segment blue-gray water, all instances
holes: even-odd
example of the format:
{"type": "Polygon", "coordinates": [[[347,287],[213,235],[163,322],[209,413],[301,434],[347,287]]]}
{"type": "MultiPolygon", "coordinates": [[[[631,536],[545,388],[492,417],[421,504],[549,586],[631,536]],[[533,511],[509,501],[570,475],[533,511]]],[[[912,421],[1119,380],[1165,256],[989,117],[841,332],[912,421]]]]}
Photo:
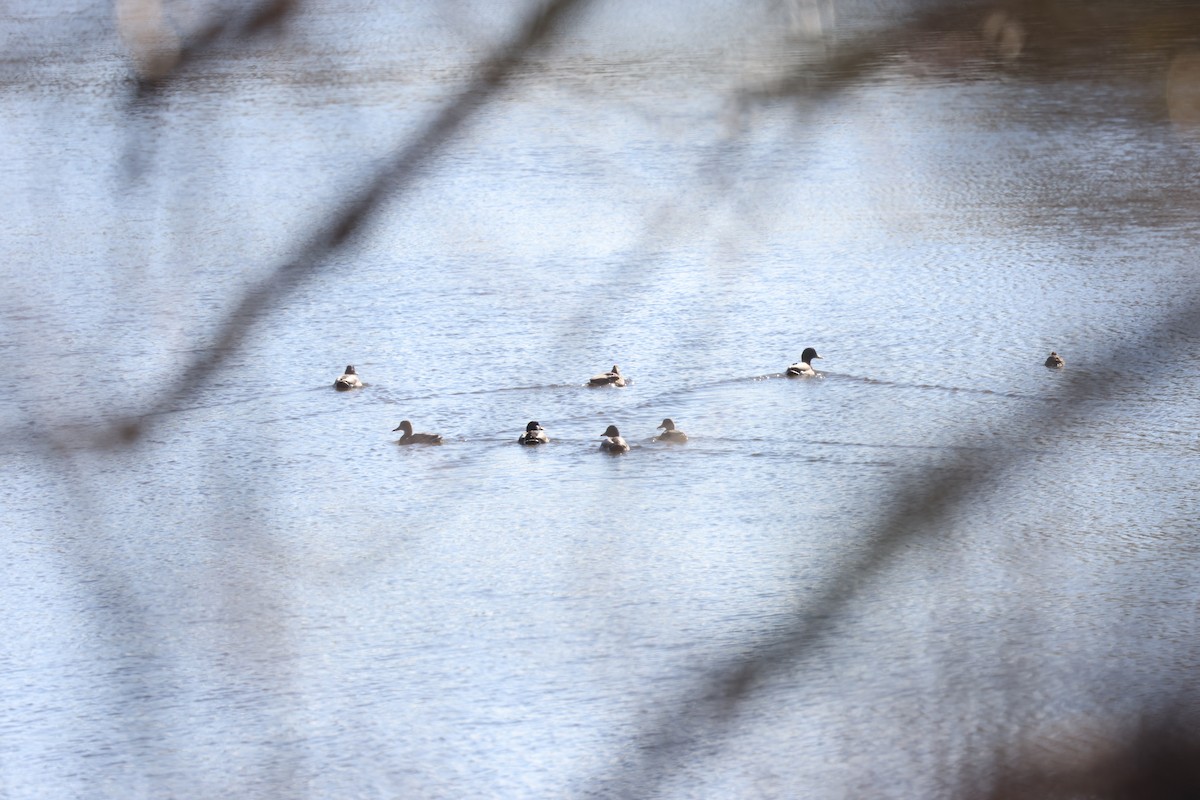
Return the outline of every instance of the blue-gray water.
{"type": "Polygon", "coordinates": [[[243,290],[295,255],[299,242],[463,85],[469,64],[502,36],[503,16],[308,9],[282,39],[206,64],[151,103],[130,102],[132,68],[108,20],[13,15],[4,77],[0,225],[0,358],[8,386],[0,401],[0,552],[7,633],[0,651],[0,795],[15,797],[603,797],[653,763],[645,793],[667,797],[946,797],[985,780],[1002,758],[1069,761],[1118,742],[1135,719],[1191,686],[1196,650],[1197,326],[1179,311],[1195,298],[1198,137],[1169,114],[1161,72],[1147,65],[1034,80],[1014,68],[902,56],[831,93],[739,103],[813,53],[748,22],[728,47],[688,11],[665,3],[662,12],[615,27],[595,17],[493,99],[311,279],[264,312],[208,384],[152,420],[135,446],[92,448],[93,436],[146,407],[210,339],[243,290]],[[765,674],[728,718],[706,712],[711,678],[814,614],[829,620],[784,668],[765,674]],[[872,563],[900,496],[966,465],[980,469],[976,490],[872,563]],[[442,448],[398,448],[392,429],[402,418],[447,438],[442,448]],[[781,372],[810,344],[822,353],[819,379],[785,380],[781,372]],[[632,380],[626,389],[586,389],[586,378],[617,363],[632,380]],[[649,441],[667,415],[692,437],[680,447],[649,441]],[[524,449],[515,440],[529,419],[541,421],[553,443],[524,449]],[[617,459],[597,451],[609,423],[634,445],[617,459]],[[368,386],[338,394],[330,383],[351,362],[368,386]],[[1066,356],[1065,371],[1041,366],[1051,349],[1066,356]],[[97,36],[70,51],[72,25],[97,36]],[[648,745],[678,739],[662,764],[648,745]],[[1100,380],[1069,396],[1079,373],[1100,380]]]}

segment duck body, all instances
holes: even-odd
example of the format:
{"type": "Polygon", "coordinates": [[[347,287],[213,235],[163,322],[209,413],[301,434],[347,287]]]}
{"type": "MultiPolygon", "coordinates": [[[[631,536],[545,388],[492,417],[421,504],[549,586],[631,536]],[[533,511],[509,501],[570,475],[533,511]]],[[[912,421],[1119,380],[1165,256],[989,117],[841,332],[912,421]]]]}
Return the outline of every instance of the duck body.
{"type": "Polygon", "coordinates": [[[683,443],[688,441],[688,437],[686,433],[676,429],[673,420],[667,418],[657,427],[663,430],[663,433],[655,437],[657,441],[677,443],[683,443]]]}
{"type": "Polygon", "coordinates": [[[549,443],[549,438],[540,424],[534,420],[528,423],[524,433],[518,438],[518,442],[523,445],[532,446],[549,443]]]}
{"type": "Polygon", "coordinates": [[[333,384],[334,388],[340,391],[344,391],[358,388],[362,388],[363,384],[361,380],[357,375],[353,365],[347,365],[345,372],[336,379],[333,384]]]}
{"type": "Polygon", "coordinates": [[[603,440],[600,445],[600,449],[605,452],[616,455],[625,453],[629,451],[630,447],[622,437],[615,425],[609,425],[602,436],[603,440]]]}
{"type": "Polygon", "coordinates": [[[1065,362],[1063,358],[1055,352],[1052,351],[1050,355],[1043,364],[1049,368],[1062,368],[1065,366],[1065,362]]]}
{"type": "Polygon", "coordinates": [[[803,352],[800,361],[795,363],[788,367],[786,373],[788,377],[813,377],[818,374],[811,364],[811,360],[822,358],[813,347],[808,347],[803,352]]]}
{"type": "Polygon", "coordinates": [[[401,445],[422,444],[438,445],[442,444],[442,436],[438,434],[422,433],[414,433],[410,421],[404,419],[394,431],[404,431],[397,443],[401,445]]]}
{"type": "Polygon", "coordinates": [[[618,365],[613,365],[612,370],[609,372],[598,374],[589,379],[589,386],[605,386],[610,385],[619,387],[623,387],[627,384],[625,378],[620,374],[618,365]]]}

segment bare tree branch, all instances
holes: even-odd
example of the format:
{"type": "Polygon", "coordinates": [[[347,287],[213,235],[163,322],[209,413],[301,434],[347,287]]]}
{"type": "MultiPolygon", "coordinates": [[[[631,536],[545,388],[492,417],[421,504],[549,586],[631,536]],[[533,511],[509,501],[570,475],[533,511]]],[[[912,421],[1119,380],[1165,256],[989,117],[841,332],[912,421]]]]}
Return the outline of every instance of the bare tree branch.
{"type": "MultiPolygon", "coordinates": [[[[914,473],[907,482],[897,486],[887,515],[865,535],[864,557],[831,575],[813,594],[807,610],[748,654],[713,666],[708,676],[684,691],[653,724],[647,724],[637,762],[621,766],[619,773],[600,776],[595,783],[601,796],[652,797],[678,766],[682,754],[697,743],[699,735],[713,738],[719,725],[727,732],[738,721],[743,704],[764,684],[796,665],[831,632],[834,623],[864,586],[884,572],[903,546],[938,532],[940,522],[989,483],[1028,459],[1030,450],[1024,446],[1029,437],[1048,436],[1125,395],[1146,388],[1145,374],[1136,379],[1079,365],[1072,369],[1061,393],[1050,402],[1032,401],[1014,412],[1000,430],[1019,431],[998,442],[985,459],[970,447],[952,449],[950,458],[914,473]]],[[[1109,363],[1133,362],[1139,352],[1157,352],[1165,362],[1179,357],[1181,349],[1200,339],[1200,296],[1195,298],[1110,354],[1109,363]]]]}
{"type": "Polygon", "coordinates": [[[306,240],[298,245],[296,254],[277,267],[267,279],[247,291],[219,328],[212,346],[200,352],[172,383],[139,414],[109,427],[97,437],[96,444],[106,446],[132,443],[146,430],[155,416],[167,411],[202,386],[244,338],[248,329],[264,312],[323,268],[329,255],[348,243],[388,196],[406,189],[421,168],[430,162],[477,111],[522,66],[533,50],[563,30],[572,13],[578,12],[589,0],[553,0],[540,7],[523,23],[509,42],[476,68],[474,79],[389,162],[369,184],[354,193],[306,240]]]}
{"type": "Polygon", "coordinates": [[[138,75],[134,96],[134,102],[143,102],[173,85],[178,76],[189,67],[215,55],[218,43],[248,39],[279,29],[295,10],[296,0],[263,0],[239,15],[224,10],[214,13],[205,24],[193,31],[180,44],[164,18],[161,4],[155,0],[117,0],[118,28],[137,61],[138,75]]]}

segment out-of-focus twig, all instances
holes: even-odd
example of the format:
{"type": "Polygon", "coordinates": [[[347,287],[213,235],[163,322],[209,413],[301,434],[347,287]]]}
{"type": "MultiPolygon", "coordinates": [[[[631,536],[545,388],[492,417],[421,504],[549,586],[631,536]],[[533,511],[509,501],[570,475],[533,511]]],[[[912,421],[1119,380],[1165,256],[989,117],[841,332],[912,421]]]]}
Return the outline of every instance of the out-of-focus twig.
{"type": "MultiPolygon", "coordinates": [[[[670,779],[682,753],[695,744],[701,732],[710,742],[735,723],[746,700],[763,684],[798,664],[814,646],[820,643],[862,588],[888,568],[901,548],[940,530],[939,523],[966,500],[1029,457],[1028,437],[1051,436],[1069,422],[1079,421],[1127,392],[1146,389],[1145,374],[1135,380],[1108,372],[1072,369],[1061,393],[1049,401],[1032,401],[1014,412],[1008,423],[998,429],[1013,431],[982,459],[975,448],[955,448],[947,460],[916,472],[894,489],[892,503],[884,503],[885,516],[864,534],[864,557],[829,575],[822,587],[814,592],[806,610],[762,644],[726,662],[712,665],[707,677],[687,689],[638,736],[642,744],[638,760],[598,779],[599,796],[639,797],[654,796],[660,784],[670,779]]],[[[1109,363],[1131,363],[1138,353],[1155,352],[1166,362],[1185,345],[1200,339],[1200,296],[1195,298],[1110,354],[1109,363]]]]}
{"type": "MultiPolygon", "coordinates": [[[[600,797],[654,797],[671,778],[688,749],[696,745],[702,734],[709,742],[736,724],[745,703],[760,686],[798,664],[829,632],[862,587],[882,574],[902,547],[938,531],[941,522],[972,495],[1028,458],[1025,435],[1051,435],[1068,419],[1074,419],[1146,383],[1122,380],[1120,376],[1072,370],[1061,393],[1049,403],[1039,402],[1015,410],[1011,423],[999,429],[1024,432],[1022,437],[998,441],[988,457],[981,459],[973,448],[954,449],[946,460],[919,471],[895,487],[886,515],[865,534],[864,557],[831,575],[813,595],[806,610],[747,654],[711,666],[707,676],[688,688],[639,734],[640,750],[637,759],[597,778],[593,788],[600,797]]],[[[905,37],[953,27],[963,14],[983,7],[941,3],[872,39],[842,46],[825,63],[801,65],[772,84],[746,92],[741,99],[748,103],[790,99],[807,100],[838,92],[883,65],[905,37]]],[[[1193,298],[1173,314],[1166,315],[1111,356],[1111,363],[1126,363],[1139,351],[1153,350],[1168,359],[1181,348],[1180,341],[1200,338],[1200,297],[1193,298]]],[[[1159,735],[1131,742],[1121,786],[1136,784],[1149,774],[1139,766],[1154,760],[1136,748],[1166,740],[1159,735]]],[[[1095,791],[1097,784],[1079,778],[1069,785],[1095,791]]],[[[1161,784],[1168,787],[1182,773],[1177,770],[1161,784]]],[[[1115,790],[1111,797],[1135,796],[1115,790]]],[[[1189,786],[1200,785],[1189,772],[1189,786]]]]}
{"type": "Polygon", "coordinates": [[[571,14],[581,9],[589,0],[552,0],[541,6],[520,26],[510,41],[478,66],[470,83],[377,173],[371,183],[351,193],[347,200],[296,249],[296,254],[279,265],[266,280],[248,290],[218,328],[214,342],[189,363],[168,387],[140,413],[101,431],[95,443],[103,447],[136,441],[156,416],[169,410],[204,384],[233,349],[240,345],[249,327],[257,321],[263,312],[321,269],[329,255],[346,244],[378,208],[383,199],[404,189],[492,94],[502,87],[533,51],[563,29],[571,14]]]}
{"type": "Polygon", "coordinates": [[[1060,758],[1041,765],[1031,765],[1027,759],[1006,766],[995,785],[981,795],[988,800],[1073,800],[1086,797],[1096,800],[1175,800],[1200,796],[1200,740],[1196,733],[1195,719],[1180,710],[1190,705],[1191,697],[1185,697],[1183,702],[1162,713],[1158,718],[1145,718],[1137,729],[1130,732],[1127,740],[1114,749],[1113,743],[1102,744],[1065,763],[1060,758]]]}
{"type": "Polygon", "coordinates": [[[860,84],[864,78],[883,67],[896,53],[904,51],[907,44],[936,32],[982,27],[989,4],[978,0],[959,2],[952,0],[924,3],[919,11],[895,21],[884,30],[873,34],[866,34],[849,41],[831,44],[822,60],[801,60],[775,80],[746,91],[742,98],[743,102],[750,103],[778,100],[814,100],[860,84]]]}
{"type": "Polygon", "coordinates": [[[119,32],[133,53],[138,69],[135,100],[142,101],[168,88],[187,67],[217,54],[215,44],[249,39],[280,28],[295,9],[296,0],[263,0],[240,14],[215,13],[203,24],[181,39],[170,28],[159,0],[117,0],[117,18],[119,32]]]}

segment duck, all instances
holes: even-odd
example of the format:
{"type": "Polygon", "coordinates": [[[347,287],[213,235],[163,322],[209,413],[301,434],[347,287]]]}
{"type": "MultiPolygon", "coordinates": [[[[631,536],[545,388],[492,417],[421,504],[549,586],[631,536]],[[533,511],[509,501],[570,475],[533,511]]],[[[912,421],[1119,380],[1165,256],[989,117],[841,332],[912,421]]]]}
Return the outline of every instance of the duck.
{"type": "Polygon", "coordinates": [[[688,435],[682,431],[676,429],[672,419],[666,418],[657,428],[663,429],[663,433],[654,438],[658,441],[680,443],[688,442],[688,435]]]}
{"type": "Polygon", "coordinates": [[[614,364],[610,372],[602,373],[596,375],[589,379],[589,386],[600,386],[611,385],[619,387],[623,387],[627,384],[625,378],[620,374],[618,365],[614,364]]]}
{"type": "Polygon", "coordinates": [[[1045,366],[1051,368],[1062,368],[1066,365],[1064,359],[1053,350],[1044,363],[1045,366]]]}
{"type": "Polygon", "coordinates": [[[821,358],[813,347],[808,347],[803,352],[800,361],[789,366],[786,372],[787,376],[792,377],[812,377],[818,374],[811,365],[811,360],[821,358]]]}
{"type": "Polygon", "coordinates": [[[609,425],[602,436],[603,440],[600,445],[600,449],[611,454],[622,454],[629,451],[630,447],[621,436],[615,425],[609,425]]]}
{"type": "Polygon", "coordinates": [[[404,420],[393,431],[403,431],[403,436],[396,442],[401,445],[418,444],[425,444],[438,445],[442,444],[442,436],[438,434],[422,433],[413,433],[412,423],[408,420],[404,420]]]}
{"type": "Polygon", "coordinates": [[[518,442],[523,445],[537,445],[547,443],[550,441],[548,436],[540,424],[536,421],[530,421],[527,425],[524,433],[518,438],[518,442]]]}
{"type": "Polygon", "coordinates": [[[344,373],[335,380],[333,385],[336,390],[343,391],[360,388],[364,385],[361,380],[357,375],[354,365],[347,365],[344,373]]]}

